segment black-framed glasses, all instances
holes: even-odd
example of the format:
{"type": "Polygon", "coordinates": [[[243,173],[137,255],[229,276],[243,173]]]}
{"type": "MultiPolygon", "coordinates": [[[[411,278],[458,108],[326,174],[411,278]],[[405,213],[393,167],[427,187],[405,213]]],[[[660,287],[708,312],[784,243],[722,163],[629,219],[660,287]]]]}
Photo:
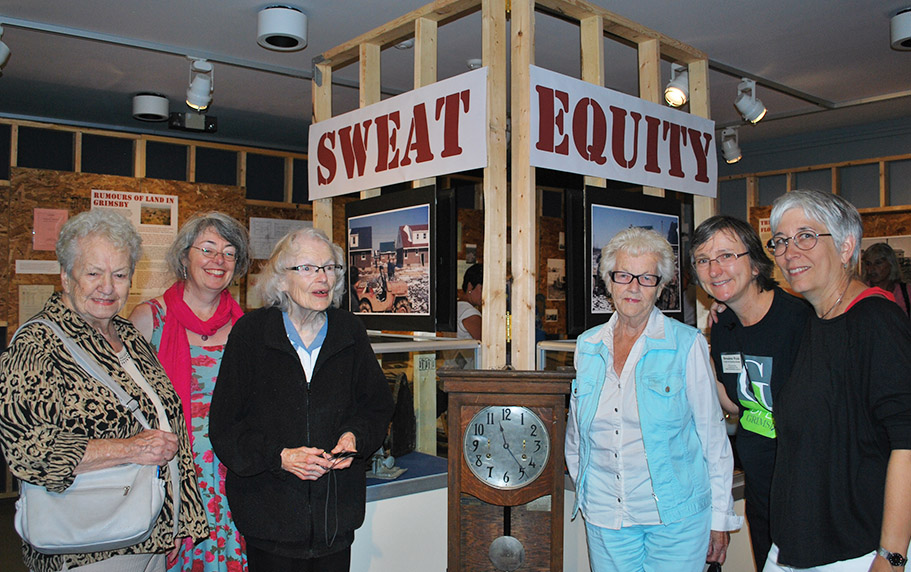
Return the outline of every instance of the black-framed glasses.
{"type": "Polygon", "coordinates": [[[322,266],[311,264],[303,264],[291,267],[287,267],[286,270],[296,272],[304,276],[315,276],[319,271],[323,271],[324,274],[333,273],[337,275],[340,274],[343,268],[341,265],[331,263],[322,266]]]}
{"type": "Polygon", "coordinates": [[[612,271],[608,273],[611,281],[618,284],[630,284],[635,279],[642,287],[657,287],[661,280],[662,276],[651,274],[643,274],[635,275],[627,272],[619,271],[612,271]]]}
{"type": "Polygon", "coordinates": [[[193,246],[189,247],[199,251],[206,259],[215,259],[218,255],[222,255],[227,262],[234,262],[237,258],[237,253],[228,251],[218,251],[210,248],[193,246]]]}
{"type": "Polygon", "coordinates": [[[815,247],[818,242],[818,237],[828,236],[832,236],[831,233],[816,233],[812,231],[801,231],[791,237],[774,237],[767,242],[766,247],[775,256],[781,256],[786,252],[789,244],[792,241],[798,249],[806,251],[815,247]]]}
{"type": "Polygon", "coordinates": [[[702,268],[708,268],[712,261],[721,266],[728,266],[732,264],[740,257],[747,255],[748,251],[742,253],[723,253],[714,258],[702,257],[697,257],[695,260],[695,266],[702,268]]]}

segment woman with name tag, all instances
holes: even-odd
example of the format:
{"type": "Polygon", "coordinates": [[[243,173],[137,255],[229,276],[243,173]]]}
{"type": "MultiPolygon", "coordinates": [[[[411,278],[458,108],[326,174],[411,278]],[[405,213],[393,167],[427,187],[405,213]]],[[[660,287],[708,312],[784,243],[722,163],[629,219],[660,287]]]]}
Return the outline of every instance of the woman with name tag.
{"type": "MultiPolygon", "coordinates": [[[[24,561],[32,572],[84,571],[89,572],[164,572],[167,563],[174,562],[183,539],[199,540],[208,532],[180,402],[150,345],[130,322],[117,315],[126,303],[133,273],[141,252],[141,238],[130,223],[120,215],[107,210],[94,210],[76,215],[63,225],[56,246],[63,292],[53,294],[36,318],[55,324],[64,337],[59,337],[47,323],[27,323],[18,333],[10,348],[0,356],[0,445],[13,475],[57,493],[65,493],[79,475],[127,464],[160,466],[161,478],[167,482],[164,504],[148,539],[124,548],[77,554],[44,554],[26,542],[23,546],[24,561]],[[146,430],[115,394],[89,373],[76,357],[81,354],[111,378],[138,406],[152,428],[146,430]],[[179,468],[179,502],[171,485],[171,465],[179,468]],[[173,520],[175,505],[180,507],[176,539],[173,520]],[[75,342],[77,355],[67,349],[66,342],[75,342]],[[168,462],[177,455],[177,465],[168,462]]],[[[46,515],[63,520],[63,515],[46,515]]]]}
{"type": "Polygon", "coordinates": [[[363,523],[366,503],[365,462],[382,445],[393,410],[392,395],[360,320],[338,307],[345,289],[343,251],[318,230],[309,228],[291,232],[278,242],[257,283],[266,306],[245,315],[235,324],[227,343],[210,411],[210,434],[215,451],[227,468],[226,489],[237,525],[245,537],[250,572],[294,571],[347,572],[355,530],[363,523]]]}
{"type": "Polygon", "coordinates": [[[726,412],[739,418],[735,445],[745,476],[746,513],[756,570],[762,571],[771,543],[769,528],[769,497],[776,450],[773,398],[788,379],[804,327],[811,310],[806,302],[783,291],[772,276],[774,265],[767,255],[758,235],[748,223],[732,217],[712,216],[697,227],[692,241],[691,262],[699,284],[715,300],[729,309],[718,314],[718,321],[711,328],[711,353],[719,385],[718,392],[722,407],[726,412]]]}

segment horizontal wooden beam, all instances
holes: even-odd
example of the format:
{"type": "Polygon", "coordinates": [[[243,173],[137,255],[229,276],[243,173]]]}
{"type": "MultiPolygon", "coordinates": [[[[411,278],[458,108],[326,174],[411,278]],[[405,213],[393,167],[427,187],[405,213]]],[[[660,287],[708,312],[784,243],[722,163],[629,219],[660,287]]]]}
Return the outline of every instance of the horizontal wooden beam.
{"type": "Polygon", "coordinates": [[[419,8],[323,53],[321,63],[328,65],[335,69],[340,69],[357,61],[359,56],[359,46],[366,43],[377,44],[383,49],[414,37],[416,20],[423,19],[434,21],[441,25],[477,11],[481,10],[481,0],[438,0],[419,8]]]}
{"type": "Polygon", "coordinates": [[[709,57],[704,53],[689,45],[641,25],[632,20],[583,0],[536,0],[536,7],[541,10],[559,16],[581,21],[593,16],[600,16],[603,20],[604,33],[626,41],[634,46],[649,40],[657,40],[660,45],[660,52],[662,56],[671,60],[688,64],[709,57]]]}

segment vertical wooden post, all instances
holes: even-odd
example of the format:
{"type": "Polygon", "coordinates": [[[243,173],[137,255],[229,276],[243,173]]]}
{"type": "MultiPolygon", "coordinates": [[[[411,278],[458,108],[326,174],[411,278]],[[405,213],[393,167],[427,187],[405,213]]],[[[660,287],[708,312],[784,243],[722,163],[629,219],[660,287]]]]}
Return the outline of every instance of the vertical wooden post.
{"type": "MultiPolygon", "coordinates": [[[[415,372],[413,376],[414,394],[414,408],[417,422],[416,451],[436,456],[437,448],[437,391],[435,354],[431,353],[427,356],[415,355],[415,372]]],[[[437,22],[425,18],[418,18],[415,22],[414,71],[414,88],[417,89],[436,82],[437,78],[437,22]]],[[[416,188],[435,184],[435,177],[413,181],[412,186],[416,188]]]]}
{"type": "Polygon", "coordinates": [[[70,135],[74,137],[73,158],[74,172],[82,172],[82,131],[78,131],[70,135]]]}
{"type": "MultiPolygon", "coordinates": [[[[660,44],[658,39],[650,39],[638,43],[639,85],[639,98],[650,102],[660,103],[662,99],[660,68],[660,44]]],[[[664,197],[665,193],[664,189],[653,187],[643,186],[643,194],[655,196],[664,197]]]]}
{"type": "MultiPolygon", "coordinates": [[[[488,139],[488,161],[484,173],[483,189],[484,195],[484,272],[482,296],[482,344],[481,367],[485,369],[497,369],[506,366],[506,327],[507,207],[507,174],[506,103],[507,75],[506,66],[506,0],[482,0],[482,61],[488,69],[487,89],[488,139]]],[[[513,11],[513,30],[516,25],[513,11]]]]}
{"type": "Polygon", "coordinates": [[[289,204],[293,203],[293,192],[294,170],[294,158],[289,156],[284,159],[283,201],[289,204]]]}
{"type": "Polygon", "coordinates": [[[137,178],[144,178],[146,175],[146,163],[147,159],[146,155],[147,149],[146,140],[143,136],[134,140],[133,171],[133,176],[137,178]]]}
{"type": "MultiPolygon", "coordinates": [[[[603,30],[604,20],[602,16],[591,16],[580,21],[581,59],[581,80],[600,86],[604,86],[604,47],[603,30]]],[[[597,177],[585,176],[584,181],[585,185],[589,186],[606,187],[606,179],[597,177]]]]}
{"type": "MultiPolygon", "coordinates": [[[[419,18],[415,22],[414,71],[414,89],[429,85],[437,81],[437,48],[438,26],[436,21],[425,18],[419,18]]],[[[435,184],[436,178],[415,180],[412,184],[414,188],[435,184]]]]}
{"type": "Polygon", "coordinates": [[[888,164],[884,161],[880,161],[878,164],[879,170],[879,207],[885,207],[890,205],[890,185],[888,164]]]}
{"type": "MultiPolygon", "coordinates": [[[[381,101],[381,66],[380,62],[381,56],[380,44],[364,43],[359,46],[359,107],[363,108],[381,101]]],[[[380,196],[380,188],[361,190],[360,195],[361,199],[380,196]]]]}
{"type": "Polygon", "coordinates": [[[236,175],[236,185],[242,187],[246,187],[246,177],[247,151],[239,151],[237,154],[238,157],[236,175]]]}
{"type": "Polygon", "coordinates": [[[537,265],[536,230],[536,171],[530,164],[530,104],[531,98],[529,76],[529,66],[534,65],[535,31],[534,0],[513,0],[511,6],[512,56],[511,101],[512,149],[511,210],[512,278],[511,301],[512,323],[512,344],[511,349],[512,365],[518,370],[533,370],[535,366],[534,341],[534,321],[537,265]]]}
{"type": "MultiPolygon", "coordinates": [[[[708,60],[698,60],[688,64],[690,113],[703,118],[710,118],[710,109],[708,67],[708,60]]],[[[694,195],[693,200],[693,207],[694,229],[703,221],[717,213],[717,199],[702,196],[694,195]]],[[[709,301],[706,297],[700,298],[704,303],[697,304],[696,311],[696,325],[701,328],[707,324],[708,316],[708,307],[705,303],[709,301]]],[[[682,260],[681,264],[689,264],[689,260],[682,260]]],[[[704,293],[700,290],[700,297],[704,293]]],[[[716,193],[718,188],[716,184],[716,193]]]]}
{"type": "Polygon", "coordinates": [[[196,182],[196,145],[188,145],[187,160],[187,182],[196,182]]]}
{"type": "MultiPolygon", "coordinates": [[[[331,103],[331,91],[332,69],[330,65],[324,64],[315,64],[314,75],[312,90],[312,123],[328,119],[332,116],[331,103]]],[[[323,231],[331,240],[333,236],[333,219],[332,198],[314,200],[312,204],[313,210],[313,227],[323,231]]]]}

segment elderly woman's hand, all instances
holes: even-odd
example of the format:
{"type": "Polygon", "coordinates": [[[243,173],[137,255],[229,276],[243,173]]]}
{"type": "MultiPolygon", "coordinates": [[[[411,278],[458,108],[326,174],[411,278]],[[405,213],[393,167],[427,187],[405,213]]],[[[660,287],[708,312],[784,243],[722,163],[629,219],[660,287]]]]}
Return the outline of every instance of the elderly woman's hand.
{"type": "Polygon", "coordinates": [[[725,531],[718,531],[712,530],[710,534],[710,541],[705,562],[717,562],[722,565],[725,562],[727,549],[730,539],[730,533],[725,531]]]}
{"type": "MultiPolygon", "coordinates": [[[[343,453],[356,453],[356,438],[352,432],[346,432],[340,436],[337,445],[331,450],[331,456],[334,457],[343,453]]],[[[353,459],[350,457],[337,460],[332,466],[331,469],[344,469],[351,466],[353,459]]]]}
{"type": "Polygon", "coordinates": [[[131,456],[134,463],[145,465],[163,465],[170,461],[178,451],[178,438],[174,433],[153,429],[148,429],[127,440],[131,456]]]}
{"type": "Polygon", "coordinates": [[[283,449],[281,453],[282,464],[282,468],[303,480],[315,480],[326,474],[333,466],[333,461],[327,457],[326,453],[323,449],[308,447],[301,447],[292,449],[283,449]]]}
{"type": "Polygon", "coordinates": [[[151,429],[143,431],[130,439],[90,439],[86,449],[83,458],[74,470],[74,474],[81,474],[111,467],[125,463],[134,463],[144,465],[164,465],[174,457],[178,450],[178,440],[175,434],[159,430],[151,429]]]}

